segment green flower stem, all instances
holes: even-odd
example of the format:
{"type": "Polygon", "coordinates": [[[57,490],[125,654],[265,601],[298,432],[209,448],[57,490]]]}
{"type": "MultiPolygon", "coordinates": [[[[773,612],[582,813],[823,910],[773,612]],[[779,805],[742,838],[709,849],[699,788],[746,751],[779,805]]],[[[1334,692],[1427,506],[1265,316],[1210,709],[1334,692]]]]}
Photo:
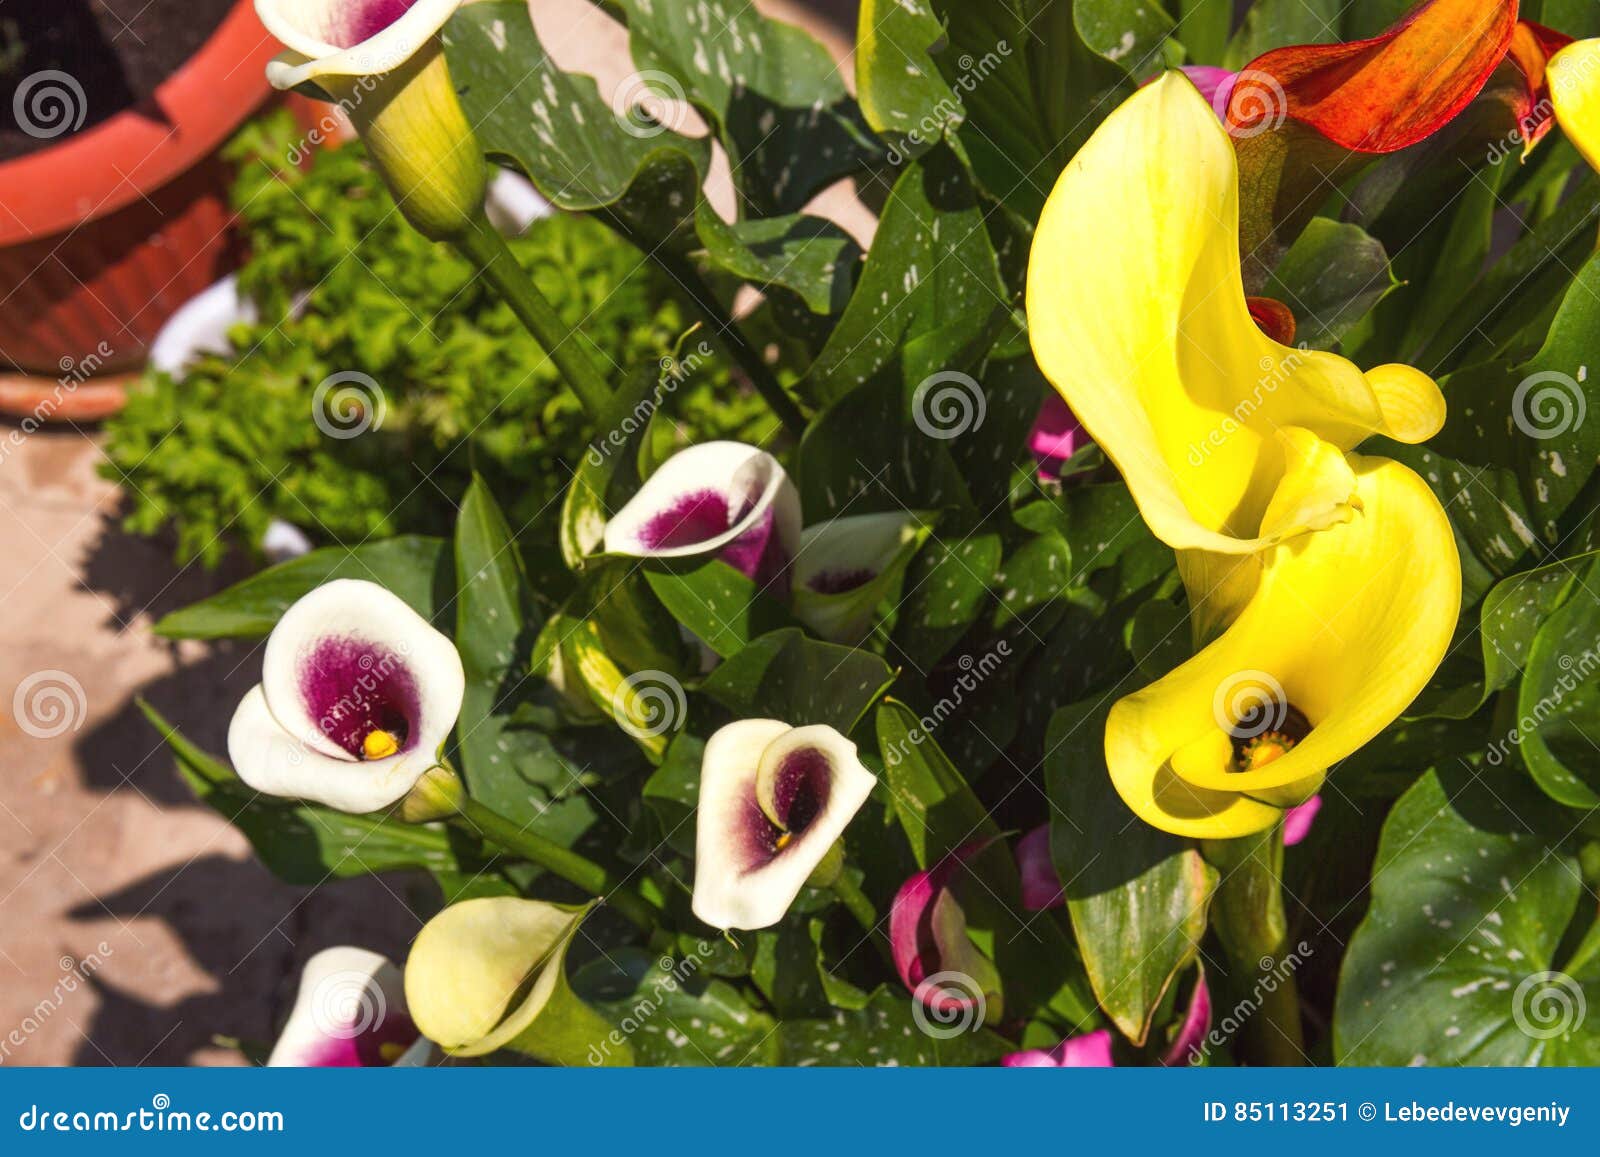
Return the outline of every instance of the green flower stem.
{"type": "Polygon", "coordinates": [[[512,254],[505,240],[480,213],[466,229],[452,238],[452,242],[504,298],[565,379],[591,419],[603,423],[611,393],[605,373],[590,354],[578,333],[565,325],[553,307],[512,254]]]}
{"type": "Polygon", "coordinates": [[[1211,923],[1223,947],[1231,985],[1238,997],[1249,999],[1258,1006],[1244,1021],[1242,1033],[1245,1059],[1264,1066],[1297,1067],[1307,1063],[1294,970],[1299,964],[1290,947],[1282,891],[1283,844],[1281,824],[1261,834],[1232,840],[1203,841],[1202,854],[1219,870],[1219,883],[1211,905],[1211,923]]]}
{"type": "Polygon", "coordinates": [[[808,427],[802,412],[777,380],[757,349],[751,345],[741,330],[722,309],[698,272],[686,261],[674,255],[658,252],[653,255],[666,272],[678,283],[703,318],[725,344],[741,369],[791,436],[798,440],[808,427]]]}
{"type": "Polygon", "coordinates": [[[407,822],[422,823],[458,816],[482,837],[507,852],[540,867],[614,906],[621,913],[644,932],[655,933],[660,912],[604,867],[512,821],[467,794],[461,780],[449,763],[442,761],[423,775],[400,806],[400,814],[407,822]]]}
{"type": "Polygon", "coordinates": [[[864,930],[870,935],[877,935],[878,918],[875,906],[846,871],[841,871],[831,886],[837,898],[841,901],[864,930]]]}

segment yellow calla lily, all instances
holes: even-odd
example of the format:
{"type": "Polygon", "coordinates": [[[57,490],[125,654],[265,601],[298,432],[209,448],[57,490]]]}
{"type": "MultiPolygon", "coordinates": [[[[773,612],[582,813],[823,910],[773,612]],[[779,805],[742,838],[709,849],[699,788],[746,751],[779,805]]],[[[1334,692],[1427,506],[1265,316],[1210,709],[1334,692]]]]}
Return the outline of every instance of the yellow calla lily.
{"type": "MultiPolygon", "coordinates": [[[[1183,74],[1173,71],[1132,96],[1105,121],[1064,172],[1044,209],[1034,241],[1026,296],[1031,337],[1038,363],[1092,437],[1118,466],[1152,532],[1175,549],[1249,556],[1304,530],[1336,523],[1349,514],[1336,469],[1279,433],[1294,428],[1344,451],[1377,432],[1407,443],[1426,440],[1443,424],[1444,402],[1434,381],[1408,366],[1383,366],[1364,373],[1342,356],[1284,346],[1261,333],[1248,310],[1239,259],[1239,177],[1233,144],[1210,106],[1183,74]],[[1298,471],[1293,502],[1274,498],[1287,477],[1298,471]]],[[[1252,575],[1230,577],[1247,593],[1252,575]]]]}
{"type": "Polygon", "coordinates": [[[1264,830],[1318,791],[1329,768],[1359,749],[1402,713],[1430,679],[1446,652],[1459,612],[1462,582],[1452,529],[1435,495],[1415,473],[1390,459],[1345,455],[1353,486],[1352,514],[1344,523],[1294,537],[1262,554],[1258,587],[1230,627],[1214,642],[1154,684],[1117,702],[1108,718],[1105,747],[1111,778],[1123,800],[1146,822],[1177,835],[1199,838],[1231,838],[1264,830]]]}
{"type": "Polygon", "coordinates": [[[1564,132],[1593,168],[1600,170],[1600,38],[1573,42],[1551,58],[1546,74],[1555,115],[1564,132]]]}
{"type": "Polygon", "coordinates": [[[479,1057],[503,1048],[518,1051],[551,1065],[630,1064],[633,1052],[604,1019],[572,993],[565,976],[565,956],[592,905],[570,906],[513,897],[484,897],[451,904],[432,918],[417,935],[404,969],[405,999],[418,1030],[452,1056],[479,1057]]]}

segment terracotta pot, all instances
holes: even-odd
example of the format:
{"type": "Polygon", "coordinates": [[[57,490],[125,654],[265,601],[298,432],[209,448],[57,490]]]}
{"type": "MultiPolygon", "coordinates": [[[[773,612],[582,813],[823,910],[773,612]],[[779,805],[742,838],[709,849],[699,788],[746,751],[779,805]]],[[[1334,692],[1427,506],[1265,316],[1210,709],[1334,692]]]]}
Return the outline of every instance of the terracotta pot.
{"type": "Polygon", "coordinates": [[[240,257],[228,200],[230,175],[216,154],[225,140],[273,94],[263,72],[277,45],[255,17],[251,0],[240,0],[198,52],[158,88],[152,100],[61,142],[0,165],[0,362],[21,373],[0,373],[0,411],[19,416],[89,420],[116,410],[121,384],[89,378],[121,376],[142,367],[150,340],[176,308],[236,267],[240,257]]]}

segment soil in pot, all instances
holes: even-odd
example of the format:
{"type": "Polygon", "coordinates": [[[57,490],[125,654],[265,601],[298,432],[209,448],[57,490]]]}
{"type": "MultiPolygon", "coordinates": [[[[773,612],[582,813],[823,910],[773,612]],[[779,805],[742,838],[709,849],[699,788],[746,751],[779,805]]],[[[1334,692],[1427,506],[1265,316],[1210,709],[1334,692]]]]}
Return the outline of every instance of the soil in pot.
{"type": "Polygon", "coordinates": [[[18,4],[0,4],[0,111],[0,161],[30,153],[132,108],[145,106],[160,84],[181,67],[213,33],[238,0],[25,0],[18,4]]]}

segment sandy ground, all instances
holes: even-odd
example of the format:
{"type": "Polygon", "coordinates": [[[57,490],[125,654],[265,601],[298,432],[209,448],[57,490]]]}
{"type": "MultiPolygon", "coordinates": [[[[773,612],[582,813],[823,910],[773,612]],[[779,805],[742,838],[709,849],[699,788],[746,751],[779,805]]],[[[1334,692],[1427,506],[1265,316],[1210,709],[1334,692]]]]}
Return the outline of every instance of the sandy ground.
{"type": "MultiPolygon", "coordinates": [[[[160,743],[136,707],[144,696],[206,748],[221,752],[231,710],[260,672],[256,648],[166,644],[150,635],[153,620],[240,577],[176,569],[167,543],[133,539],[117,530],[119,492],[94,472],[101,455],[93,430],[59,429],[32,434],[0,461],[0,702],[7,706],[0,723],[0,1065],[242,1063],[217,1036],[267,1043],[291,1002],[301,962],[323,946],[355,942],[401,958],[417,924],[405,901],[403,879],[349,881],[309,890],[280,884],[252,859],[243,837],[189,799],[160,743]]],[[[622,33],[581,0],[538,0],[538,26],[554,57],[614,85],[629,72],[622,33]]],[[[849,38],[810,16],[801,16],[842,56],[849,38]]],[[[761,7],[794,20],[796,7],[776,0],[761,7]]],[[[846,1],[817,5],[839,13],[846,1]]]]}

